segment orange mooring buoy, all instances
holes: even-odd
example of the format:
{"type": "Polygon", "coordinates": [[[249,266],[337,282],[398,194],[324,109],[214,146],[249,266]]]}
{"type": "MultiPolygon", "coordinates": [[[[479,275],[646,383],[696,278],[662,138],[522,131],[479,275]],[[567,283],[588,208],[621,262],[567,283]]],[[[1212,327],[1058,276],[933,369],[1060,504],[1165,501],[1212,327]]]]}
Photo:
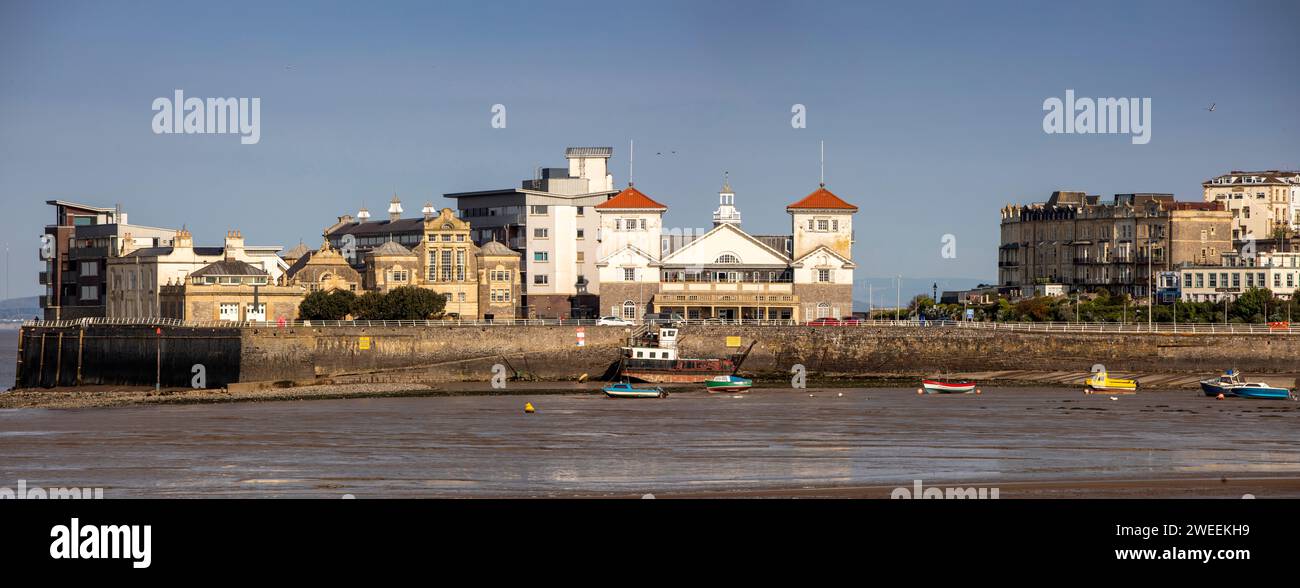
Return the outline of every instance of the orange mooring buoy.
{"type": "Polygon", "coordinates": [[[531,414],[535,412],[535,410],[534,406],[530,403],[526,403],[524,408],[524,412],[527,414],[531,414]]]}
{"type": "Polygon", "coordinates": [[[1219,393],[1216,397],[1216,399],[1221,400],[1225,399],[1225,397],[1223,393],[1219,393]]]}

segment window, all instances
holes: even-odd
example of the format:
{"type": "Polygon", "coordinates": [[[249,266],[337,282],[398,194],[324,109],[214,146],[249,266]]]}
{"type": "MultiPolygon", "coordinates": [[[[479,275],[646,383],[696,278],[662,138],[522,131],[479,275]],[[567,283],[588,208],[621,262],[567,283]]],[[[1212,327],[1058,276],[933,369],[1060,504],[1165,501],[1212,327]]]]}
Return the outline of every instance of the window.
{"type": "Polygon", "coordinates": [[[548,205],[531,205],[530,208],[530,214],[535,215],[548,215],[548,205]]]}
{"type": "Polygon", "coordinates": [[[831,271],[828,269],[817,269],[817,281],[825,283],[831,282],[831,271]]]}
{"type": "Polygon", "coordinates": [[[535,228],[533,232],[534,238],[540,239],[549,238],[549,228],[535,228]]]}
{"type": "Polygon", "coordinates": [[[584,206],[577,206],[575,212],[576,216],[584,216],[584,206]]]}
{"type": "Polygon", "coordinates": [[[632,301],[628,300],[623,303],[622,308],[622,318],[627,319],[634,319],[636,312],[636,304],[632,301]]]}
{"type": "Polygon", "coordinates": [[[219,320],[238,321],[239,305],[236,303],[220,303],[219,308],[219,320]]]}
{"type": "Polygon", "coordinates": [[[817,222],[817,230],[823,232],[829,231],[829,221],[825,219],[818,219],[817,222]]]}
{"type": "Polygon", "coordinates": [[[830,305],[824,302],[817,305],[816,312],[817,318],[826,318],[830,316],[830,305]]]}
{"type": "Polygon", "coordinates": [[[624,281],[635,281],[635,268],[624,268],[624,281]]]}
{"type": "Polygon", "coordinates": [[[639,218],[639,229],[643,231],[646,230],[647,224],[647,222],[645,218],[641,218],[640,220],[639,218]]]}
{"type": "Polygon", "coordinates": [[[458,301],[464,303],[462,302],[466,302],[466,293],[464,292],[459,292],[458,295],[458,301]]]}
{"type": "Polygon", "coordinates": [[[250,321],[266,321],[266,303],[255,304],[250,303],[246,305],[246,313],[245,320],[250,321]]]}
{"type": "Polygon", "coordinates": [[[741,263],[740,258],[734,254],[730,253],[724,253],[716,258],[715,263],[720,264],[736,264],[741,263]]]}
{"type": "Polygon", "coordinates": [[[80,276],[89,277],[98,276],[98,263],[91,261],[84,261],[80,263],[80,268],[79,270],[80,276]]]}
{"type": "Polygon", "coordinates": [[[545,262],[549,261],[549,253],[546,251],[534,251],[534,262],[545,262]]]}
{"type": "Polygon", "coordinates": [[[548,275],[544,274],[534,274],[534,279],[533,283],[536,285],[545,285],[549,284],[549,280],[548,275]]]}
{"type": "Polygon", "coordinates": [[[585,233],[584,229],[580,228],[579,228],[577,229],[576,230],[576,238],[580,240],[584,239],[585,237],[585,233]]]}
{"type": "Polygon", "coordinates": [[[576,252],[576,262],[579,263],[583,263],[585,260],[585,253],[581,251],[577,251],[579,252],[576,252]]]}
{"type": "Polygon", "coordinates": [[[453,253],[451,249],[442,249],[440,252],[440,277],[441,281],[451,281],[452,273],[452,255],[453,253]]]}
{"type": "Polygon", "coordinates": [[[85,301],[94,301],[98,300],[98,286],[82,286],[80,290],[80,300],[85,301]]]}
{"type": "Polygon", "coordinates": [[[456,249],[456,279],[459,281],[465,281],[466,268],[465,249],[456,249]]]}

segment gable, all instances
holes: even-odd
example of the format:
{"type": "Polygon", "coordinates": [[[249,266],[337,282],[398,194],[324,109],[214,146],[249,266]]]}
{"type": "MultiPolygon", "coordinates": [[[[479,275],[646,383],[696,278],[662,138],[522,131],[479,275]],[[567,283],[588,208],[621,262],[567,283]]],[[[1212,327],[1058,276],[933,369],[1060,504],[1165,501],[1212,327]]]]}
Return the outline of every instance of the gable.
{"type": "Polygon", "coordinates": [[[832,268],[836,269],[845,268],[855,268],[856,264],[826,246],[820,246],[792,263],[793,266],[799,268],[832,268]]]}
{"type": "Polygon", "coordinates": [[[667,256],[662,263],[678,265],[715,265],[719,257],[725,254],[733,255],[739,259],[739,265],[787,266],[790,259],[731,224],[722,224],[667,256]]]}
{"type": "Polygon", "coordinates": [[[615,266],[628,265],[658,265],[655,259],[650,255],[644,251],[631,245],[627,245],[599,260],[596,265],[601,266],[613,265],[615,266]]]}

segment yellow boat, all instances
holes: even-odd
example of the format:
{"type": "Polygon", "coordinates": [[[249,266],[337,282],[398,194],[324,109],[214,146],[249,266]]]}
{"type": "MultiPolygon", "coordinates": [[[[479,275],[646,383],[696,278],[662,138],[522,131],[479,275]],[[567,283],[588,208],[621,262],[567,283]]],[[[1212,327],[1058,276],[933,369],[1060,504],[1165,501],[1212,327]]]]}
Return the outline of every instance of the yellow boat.
{"type": "Polygon", "coordinates": [[[1095,372],[1095,373],[1085,381],[1087,387],[1086,392],[1089,393],[1108,392],[1115,393],[1136,393],[1139,386],[1137,380],[1114,378],[1109,377],[1106,371],[1095,372]]]}

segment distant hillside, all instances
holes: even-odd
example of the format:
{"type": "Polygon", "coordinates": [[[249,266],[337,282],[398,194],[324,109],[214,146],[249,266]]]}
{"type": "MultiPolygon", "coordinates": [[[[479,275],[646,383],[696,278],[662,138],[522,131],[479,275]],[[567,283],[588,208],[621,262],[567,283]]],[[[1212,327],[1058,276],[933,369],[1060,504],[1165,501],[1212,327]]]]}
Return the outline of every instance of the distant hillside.
{"type": "Polygon", "coordinates": [[[41,314],[38,297],[36,296],[14,298],[0,301],[0,319],[29,319],[41,314]]]}

